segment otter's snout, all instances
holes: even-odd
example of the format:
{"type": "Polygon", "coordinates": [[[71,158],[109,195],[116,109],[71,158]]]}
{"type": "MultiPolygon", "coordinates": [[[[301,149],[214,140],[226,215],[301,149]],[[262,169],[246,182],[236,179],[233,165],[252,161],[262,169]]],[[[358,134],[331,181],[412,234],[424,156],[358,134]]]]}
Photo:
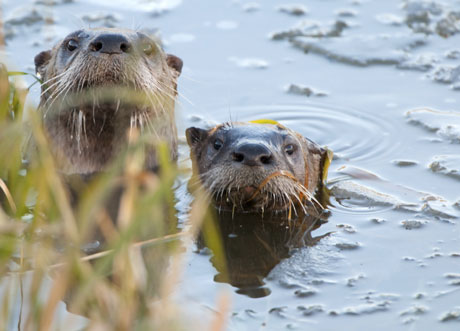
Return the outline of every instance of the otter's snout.
{"type": "Polygon", "coordinates": [[[236,146],[231,154],[232,159],[234,162],[243,164],[249,166],[262,166],[269,165],[273,163],[273,155],[269,148],[263,144],[251,143],[244,143],[236,146]]]}
{"type": "Polygon", "coordinates": [[[88,47],[91,52],[103,53],[108,54],[117,54],[128,53],[131,49],[131,44],[126,37],[121,34],[109,33],[105,33],[107,34],[102,34],[98,36],[90,43],[88,47]]]}

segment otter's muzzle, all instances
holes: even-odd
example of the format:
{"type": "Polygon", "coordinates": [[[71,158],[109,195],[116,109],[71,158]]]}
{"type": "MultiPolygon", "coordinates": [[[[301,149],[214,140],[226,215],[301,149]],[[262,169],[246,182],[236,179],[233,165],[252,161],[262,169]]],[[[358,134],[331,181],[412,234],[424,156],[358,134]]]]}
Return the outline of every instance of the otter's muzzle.
{"type": "Polygon", "coordinates": [[[245,143],[243,144],[238,144],[231,153],[231,157],[234,162],[243,164],[249,166],[265,166],[273,164],[273,154],[268,147],[263,144],[253,143],[245,143]]]}
{"type": "Polygon", "coordinates": [[[90,43],[88,47],[91,52],[99,53],[112,54],[117,54],[128,53],[131,49],[132,45],[131,44],[126,37],[120,34],[110,33],[105,33],[107,34],[102,34],[98,36],[90,43]]]}

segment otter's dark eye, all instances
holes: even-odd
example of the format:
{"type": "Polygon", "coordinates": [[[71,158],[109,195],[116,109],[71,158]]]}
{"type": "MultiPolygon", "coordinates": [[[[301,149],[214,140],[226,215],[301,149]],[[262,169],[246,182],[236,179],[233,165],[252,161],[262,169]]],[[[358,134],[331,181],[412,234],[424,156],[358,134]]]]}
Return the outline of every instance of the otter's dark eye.
{"type": "Polygon", "coordinates": [[[73,51],[78,48],[78,42],[76,40],[72,39],[70,39],[67,43],[67,49],[72,52],[73,51]]]}
{"type": "Polygon", "coordinates": [[[223,143],[220,139],[216,139],[213,144],[213,146],[215,150],[219,150],[223,145],[223,143]]]}
{"type": "Polygon", "coordinates": [[[142,51],[147,55],[151,55],[153,53],[154,49],[152,45],[148,43],[146,43],[142,45],[142,51]]]}
{"type": "Polygon", "coordinates": [[[288,155],[292,155],[294,153],[295,149],[294,145],[293,144],[289,144],[285,146],[285,151],[288,155]]]}

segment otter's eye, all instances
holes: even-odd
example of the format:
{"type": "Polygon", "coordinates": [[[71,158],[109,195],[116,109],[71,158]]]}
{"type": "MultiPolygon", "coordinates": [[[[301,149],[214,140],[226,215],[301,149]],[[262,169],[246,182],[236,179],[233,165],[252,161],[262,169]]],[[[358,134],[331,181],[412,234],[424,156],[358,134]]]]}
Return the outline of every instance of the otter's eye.
{"type": "Polygon", "coordinates": [[[146,55],[150,55],[152,54],[154,50],[152,45],[147,43],[146,43],[142,45],[142,50],[146,55]]]}
{"type": "Polygon", "coordinates": [[[67,43],[67,49],[72,52],[73,51],[78,48],[78,42],[76,40],[72,39],[70,39],[67,43]]]}
{"type": "Polygon", "coordinates": [[[215,150],[219,150],[223,145],[223,143],[220,139],[216,139],[213,144],[213,146],[215,150]]]}
{"type": "Polygon", "coordinates": [[[285,146],[285,151],[288,155],[292,155],[294,153],[295,149],[294,145],[293,144],[289,144],[285,146]]]}

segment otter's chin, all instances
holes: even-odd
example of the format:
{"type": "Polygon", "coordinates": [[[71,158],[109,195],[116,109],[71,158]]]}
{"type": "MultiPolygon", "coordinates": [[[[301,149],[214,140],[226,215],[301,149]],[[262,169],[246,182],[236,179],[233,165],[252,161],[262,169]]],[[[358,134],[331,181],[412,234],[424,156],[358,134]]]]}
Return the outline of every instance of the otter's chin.
{"type": "Polygon", "coordinates": [[[76,110],[93,117],[120,116],[131,115],[135,113],[150,112],[155,105],[150,102],[147,93],[137,90],[132,83],[120,84],[122,83],[114,81],[109,83],[89,82],[85,82],[76,90],[69,92],[64,98],[57,102],[52,103],[48,109],[47,113],[59,115],[66,114],[71,114],[76,110]]]}
{"type": "Polygon", "coordinates": [[[268,213],[266,212],[274,213],[283,212],[289,209],[290,203],[280,199],[274,199],[275,195],[270,192],[258,192],[256,186],[248,186],[238,189],[232,189],[230,192],[214,198],[214,204],[219,211],[228,211],[242,213],[268,213]]]}

